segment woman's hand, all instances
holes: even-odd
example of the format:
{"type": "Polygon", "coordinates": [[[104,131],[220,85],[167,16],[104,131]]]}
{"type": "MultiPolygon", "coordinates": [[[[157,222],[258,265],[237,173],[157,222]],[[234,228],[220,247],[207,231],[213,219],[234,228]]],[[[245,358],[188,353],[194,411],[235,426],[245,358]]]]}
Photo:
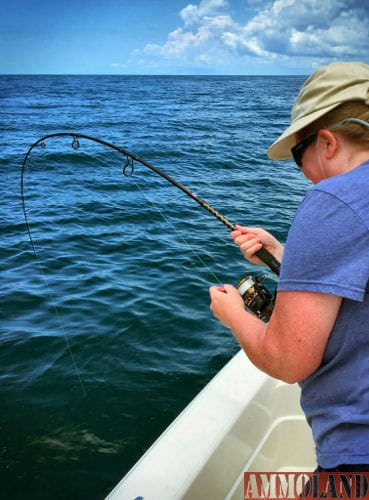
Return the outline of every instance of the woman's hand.
{"type": "Polygon", "coordinates": [[[272,234],[262,229],[258,228],[247,227],[236,225],[236,230],[232,231],[231,236],[236,244],[239,246],[242,253],[246,259],[255,264],[260,265],[265,263],[253,255],[263,247],[267,250],[280,262],[282,261],[284,247],[272,234]]]}
{"type": "Polygon", "coordinates": [[[237,289],[231,285],[226,284],[222,287],[218,286],[212,286],[209,291],[211,299],[210,308],[216,318],[226,327],[232,329],[232,320],[234,320],[245,314],[245,312],[243,300],[237,289]]]}

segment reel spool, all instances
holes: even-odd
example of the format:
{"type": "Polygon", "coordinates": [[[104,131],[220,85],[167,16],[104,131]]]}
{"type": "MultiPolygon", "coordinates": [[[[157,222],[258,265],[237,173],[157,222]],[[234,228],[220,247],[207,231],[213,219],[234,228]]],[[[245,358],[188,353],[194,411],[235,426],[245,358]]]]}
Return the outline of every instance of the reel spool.
{"type": "Polygon", "coordinates": [[[274,297],[270,291],[264,286],[262,277],[253,277],[249,275],[241,279],[240,279],[236,286],[243,299],[246,309],[253,314],[264,321],[268,322],[272,313],[274,305],[274,297]]]}

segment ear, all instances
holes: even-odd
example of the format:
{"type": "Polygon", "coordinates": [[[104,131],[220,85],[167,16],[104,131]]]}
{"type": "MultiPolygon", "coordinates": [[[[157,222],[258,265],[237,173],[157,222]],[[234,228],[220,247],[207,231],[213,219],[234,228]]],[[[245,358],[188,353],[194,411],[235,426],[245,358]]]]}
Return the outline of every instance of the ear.
{"type": "Polygon", "coordinates": [[[326,159],[330,160],[337,154],[339,144],[338,143],[337,136],[331,131],[327,129],[320,129],[318,133],[318,143],[321,148],[324,155],[325,155],[326,159]]]}

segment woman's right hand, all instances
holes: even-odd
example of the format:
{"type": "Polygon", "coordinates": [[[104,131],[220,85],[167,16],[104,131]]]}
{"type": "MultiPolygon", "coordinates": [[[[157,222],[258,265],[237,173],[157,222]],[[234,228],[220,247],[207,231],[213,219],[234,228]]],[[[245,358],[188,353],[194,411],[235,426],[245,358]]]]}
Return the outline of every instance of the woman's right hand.
{"type": "Polygon", "coordinates": [[[247,227],[236,225],[236,229],[231,232],[231,236],[236,244],[239,246],[242,253],[246,259],[255,264],[261,265],[265,263],[255,256],[255,253],[263,247],[268,251],[280,262],[282,261],[284,247],[272,234],[260,228],[247,227]]]}

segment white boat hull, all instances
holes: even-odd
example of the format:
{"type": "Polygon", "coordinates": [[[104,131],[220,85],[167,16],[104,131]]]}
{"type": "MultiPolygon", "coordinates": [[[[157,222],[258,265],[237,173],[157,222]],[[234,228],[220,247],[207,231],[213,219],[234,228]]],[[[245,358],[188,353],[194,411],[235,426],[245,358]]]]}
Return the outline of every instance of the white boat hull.
{"type": "Polygon", "coordinates": [[[193,500],[216,499],[223,500],[228,499],[239,500],[243,498],[243,472],[248,471],[312,471],[315,466],[315,460],[311,432],[300,409],[299,400],[299,389],[297,385],[289,385],[271,378],[257,370],[249,361],[241,350],[210,382],[167,429],[109,495],[106,500],[133,500],[142,498],[146,500],[173,500],[180,499],[193,500]]]}

